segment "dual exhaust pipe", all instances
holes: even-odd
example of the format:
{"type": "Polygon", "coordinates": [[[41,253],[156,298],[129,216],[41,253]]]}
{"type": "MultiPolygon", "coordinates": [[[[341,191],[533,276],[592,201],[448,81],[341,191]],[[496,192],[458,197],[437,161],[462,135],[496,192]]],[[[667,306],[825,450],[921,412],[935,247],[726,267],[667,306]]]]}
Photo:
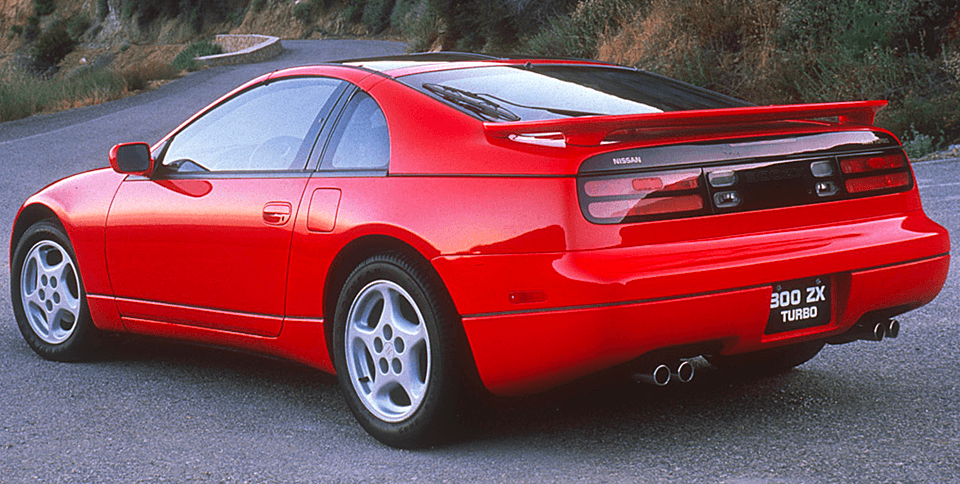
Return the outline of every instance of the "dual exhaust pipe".
{"type": "MultiPolygon", "coordinates": [[[[665,386],[674,380],[684,383],[690,382],[693,378],[695,373],[694,366],[687,360],[679,360],[671,364],[665,363],[659,363],[645,366],[643,370],[633,374],[633,378],[638,382],[658,386],[665,386]]],[[[897,338],[900,331],[900,324],[896,319],[888,318],[879,320],[858,323],[847,332],[826,340],[831,344],[841,344],[859,340],[879,342],[886,338],[897,338]]]]}
{"type": "Polygon", "coordinates": [[[882,319],[882,320],[859,323],[845,333],[826,340],[831,344],[841,344],[859,340],[879,342],[885,338],[895,338],[899,335],[900,329],[900,323],[895,319],[882,319]]]}
{"type": "Polygon", "coordinates": [[[664,363],[656,364],[642,371],[636,373],[632,376],[637,382],[642,383],[651,384],[657,386],[666,386],[671,380],[675,380],[684,383],[690,382],[693,378],[695,373],[694,366],[687,360],[682,360],[671,365],[664,363]]]}

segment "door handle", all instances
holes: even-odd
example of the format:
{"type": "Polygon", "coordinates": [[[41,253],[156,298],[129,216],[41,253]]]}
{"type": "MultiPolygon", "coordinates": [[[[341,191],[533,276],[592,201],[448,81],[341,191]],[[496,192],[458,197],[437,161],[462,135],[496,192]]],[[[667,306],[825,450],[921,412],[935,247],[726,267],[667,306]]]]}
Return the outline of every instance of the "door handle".
{"type": "Polygon", "coordinates": [[[287,202],[269,202],[263,207],[262,218],[265,223],[269,225],[276,225],[280,226],[286,224],[289,219],[290,219],[292,211],[292,205],[287,202]]]}

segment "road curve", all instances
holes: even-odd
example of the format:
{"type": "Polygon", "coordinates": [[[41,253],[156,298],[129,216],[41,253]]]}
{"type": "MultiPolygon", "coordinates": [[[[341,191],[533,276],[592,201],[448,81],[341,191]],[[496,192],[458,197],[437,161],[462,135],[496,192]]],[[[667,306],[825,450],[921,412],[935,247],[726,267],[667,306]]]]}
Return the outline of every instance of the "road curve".
{"type": "MultiPolygon", "coordinates": [[[[113,102],[47,115],[42,115],[0,124],[0,226],[10,226],[20,203],[29,195],[52,181],[74,173],[107,165],[107,152],[118,142],[145,141],[152,144],[198,110],[232,89],[255,77],[281,68],[349,58],[400,53],[405,52],[405,45],[398,42],[342,40],[282,41],[286,52],[263,63],[212,68],[196,72],[151,91],[113,102]]],[[[4,246],[10,234],[4,233],[4,246]]]]}
{"type": "MultiPolygon", "coordinates": [[[[78,483],[239,482],[588,482],[793,483],[960,482],[960,276],[956,235],[960,233],[960,161],[916,163],[915,170],[927,213],[954,233],[953,263],[946,289],[932,304],[901,317],[903,331],[897,340],[828,347],[813,361],[783,375],[761,378],[718,372],[699,359],[694,382],[655,389],[605,377],[577,383],[540,396],[492,402],[476,433],[446,448],[415,452],[388,449],[365,434],[342,401],[334,378],[300,366],[240,353],[141,338],[124,338],[112,359],[84,364],[58,364],[39,359],[21,339],[10,309],[8,269],[0,270],[0,388],[0,482],[78,483]]],[[[194,73],[151,92],[104,105],[0,124],[0,197],[5,243],[16,208],[30,193],[61,176],[105,165],[108,147],[120,141],[155,141],[199,108],[252,77],[281,67],[341,58],[403,51],[398,43],[348,41],[286,41],[287,54],[263,64],[216,68],[194,73]]]]}

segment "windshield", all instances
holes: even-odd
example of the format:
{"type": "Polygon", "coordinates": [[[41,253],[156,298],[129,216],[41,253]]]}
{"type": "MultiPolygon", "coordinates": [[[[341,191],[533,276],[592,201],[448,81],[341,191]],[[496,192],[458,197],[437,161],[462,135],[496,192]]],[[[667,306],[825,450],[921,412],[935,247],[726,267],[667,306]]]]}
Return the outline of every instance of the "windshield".
{"type": "Polygon", "coordinates": [[[515,115],[521,120],[542,120],[581,116],[654,113],[669,111],[739,107],[750,105],[745,102],[653,74],[626,68],[576,65],[528,65],[524,66],[497,66],[441,71],[403,76],[399,80],[417,89],[428,92],[457,105],[482,118],[493,121],[511,121],[510,116],[493,116],[477,107],[477,100],[515,115]]]}

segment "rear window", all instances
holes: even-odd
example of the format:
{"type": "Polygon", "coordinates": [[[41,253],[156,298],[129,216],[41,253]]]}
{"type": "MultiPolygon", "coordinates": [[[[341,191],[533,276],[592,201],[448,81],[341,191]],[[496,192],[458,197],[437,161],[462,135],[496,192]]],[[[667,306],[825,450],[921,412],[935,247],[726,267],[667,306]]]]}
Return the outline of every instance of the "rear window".
{"type": "Polygon", "coordinates": [[[495,121],[542,120],[580,116],[634,114],[750,106],[746,102],[654,74],[627,68],[575,65],[528,65],[524,66],[497,66],[439,71],[405,76],[398,79],[410,86],[455,105],[482,119],[495,121]]]}

